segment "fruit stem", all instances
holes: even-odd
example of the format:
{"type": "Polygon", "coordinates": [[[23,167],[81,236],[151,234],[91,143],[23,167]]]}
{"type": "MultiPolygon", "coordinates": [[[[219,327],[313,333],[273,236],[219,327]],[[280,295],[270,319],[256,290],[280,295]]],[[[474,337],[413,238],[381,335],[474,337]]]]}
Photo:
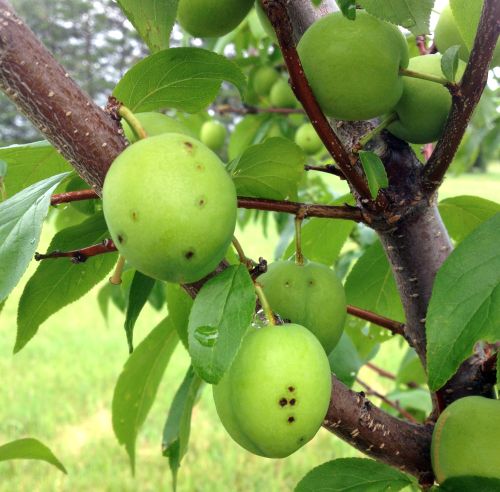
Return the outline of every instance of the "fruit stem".
{"type": "Polygon", "coordinates": [[[142,126],[140,122],[130,109],[122,105],[118,111],[119,115],[127,122],[133,131],[137,139],[143,139],[147,137],[147,134],[142,126]]]}
{"type": "Polygon", "coordinates": [[[122,282],[122,276],[123,270],[125,263],[125,259],[123,256],[119,256],[118,260],[116,264],[114,272],[112,276],[109,280],[111,284],[116,285],[120,285],[122,282]]]}
{"type": "Polygon", "coordinates": [[[254,283],[256,293],[259,300],[262,308],[267,319],[270,325],[276,326],[276,321],[273,312],[265,295],[261,285],[257,282],[254,283]]]}
{"type": "Polygon", "coordinates": [[[295,261],[297,265],[304,265],[304,257],[302,252],[301,239],[301,231],[303,216],[298,214],[295,218],[295,261]]]}
{"type": "Polygon", "coordinates": [[[363,137],[360,138],[357,148],[360,149],[364,147],[374,136],[378,135],[381,131],[385,129],[392,123],[398,119],[397,113],[391,113],[378,125],[370,131],[366,133],[363,137]]]}
{"type": "Polygon", "coordinates": [[[400,68],[399,73],[404,76],[425,80],[432,82],[438,83],[445,86],[450,84],[451,82],[445,78],[423,73],[410,70],[404,68],[400,68]]]}
{"type": "Polygon", "coordinates": [[[244,264],[247,268],[252,269],[255,265],[253,261],[245,255],[244,251],[241,245],[241,244],[235,236],[233,236],[232,243],[238,254],[240,263],[244,264]]]}

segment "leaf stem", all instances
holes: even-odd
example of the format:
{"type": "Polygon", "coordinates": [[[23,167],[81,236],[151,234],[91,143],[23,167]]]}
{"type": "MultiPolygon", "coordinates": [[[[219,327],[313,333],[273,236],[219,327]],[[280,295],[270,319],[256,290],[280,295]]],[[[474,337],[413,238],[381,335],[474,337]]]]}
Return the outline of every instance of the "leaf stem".
{"type": "Polygon", "coordinates": [[[445,86],[452,85],[449,80],[443,77],[440,77],[429,74],[419,72],[411,70],[404,68],[400,68],[399,73],[404,76],[415,78],[432,82],[441,84],[445,86]]]}
{"type": "Polygon", "coordinates": [[[248,269],[252,269],[255,265],[255,262],[246,256],[243,249],[241,244],[236,237],[237,236],[233,236],[232,243],[237,252],[239,259],[240,263],[244,264],[248,269]]]}
{"type": "Polygon", "coordinates": [[[398,115],[394,112],[389,115],[381,121],[381,123],[361,137],[358,143],[357,148],[359,150],[362,148],[374,137],[389,126],[393,122],[398,120],[398,115]]]}
{"type": "Polygon", "coordinates": [[[122,276],[123,270],[125,263],[125,259],[123,256],[119,256],[114,272],[112,276],[109,280],[111,284],[116,285],[120,285],[122,282],[122,276]]]}
{"type": "Polygon", "coordinates": [[[118,113],[129,125],[133,131],[137,139],[143,139],[147,137],[147,134],[142,126],[140,122],[131,110],[125,106],[121,105],[119,109],[118,113]]]}
{"type": "Polygon", "coordinates": [[[256,293],[257,295],[265,315],[270,325],[276,325],[276,321],[273,312],[265,295],[261,285],[257,282],[254,283],[256,293]]]}
{"type": "Polygon", "coordinates": [[[304,257],[302,252],[301,235],[303,216],[302,214],[297,214],[295,218],[295,261],[297,265],[304,265],[304,257]]]}

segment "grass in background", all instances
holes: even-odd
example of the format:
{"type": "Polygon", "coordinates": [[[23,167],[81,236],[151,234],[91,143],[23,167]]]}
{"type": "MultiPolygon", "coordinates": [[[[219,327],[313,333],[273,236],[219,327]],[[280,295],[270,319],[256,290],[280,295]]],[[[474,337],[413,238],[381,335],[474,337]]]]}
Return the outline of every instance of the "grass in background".
{"type": "MultiPolygon", "coordinates": [[[[161,434],[168,407],[188,365],[188,356],[181,346],[176,350],[160,387],[157,399],[138,439],[136,477],[132,478],[125,450],[118,445],[112,431],[110,411],[114,385],[127,356],[127,347],[123,329],[123,315],[112,307],[107,323],[100,314],[96,302],[96,291],[58,313],[42,326],[38,335],[16,356],[12,356],[16,327],[16,307],[23,286],[37,265],[32,265],[27,275],[8,301],[0,317],[0,443],[26,436],[38,437],[51,448],[68,469],[68,477],[42,462],[24,461],[0,463],[0,492],[113,491],[170,491],[171,483],[167,460],[160,455],[161,434]]],[[[314,440],[289,458],[282,460],[270,460],[254,456],[238,447],[227,435],[217,419],[210,389],[206,387],[200,402],[194,411],[192,435],[189,452],[180,470],[179,491],[264,491],[268,492],[293,490],[294,485],[309,469],[331,459],[358,455],[355,450],[322,429],[314,440]]],[[[494,165],[488,175],[468,175],[447,179],[441,192],[441,198],[463,194],[476,194],[495,201],[500,180],[500,165],[494,165]]],[[[259,231],[249,226],[239,237],[249,256],[272,258],[278,238],[271,227],[267,239],[262,238],[259,231]]],[[[395,339],[383,345],[375,362],[389,370],[395,371],[404,352],[395,339]]],[[[136,329],[136,340],[142,339],[165,314],[148,307],[140,316],[136,329]]],[[[389,381],[379,379],[365,369],[361,377],[383,393],[392,387],[389,381]]],[[[46,247],[51,231],[46,229],[40,251],[46,247]]]]}

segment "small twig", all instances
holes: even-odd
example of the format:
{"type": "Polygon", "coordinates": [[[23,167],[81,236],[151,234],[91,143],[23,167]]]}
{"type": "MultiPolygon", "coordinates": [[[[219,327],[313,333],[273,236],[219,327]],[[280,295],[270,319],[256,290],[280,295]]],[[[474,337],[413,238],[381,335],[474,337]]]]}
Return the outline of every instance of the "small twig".
{"type": "Polygon", "coordinates": [[[96,199],[100,198],[95,191],[91,189],[81,190],[68,192],[57,194],[52,195],[51,200],[51,205],[55,205],[77,201],[96,199]]]}
{"type": "Polygon", "coordinates": [[[266,113],[287,115],[292,114],[305,114],[304,109],[290,108],[281,108],[275,107],[265,108],[252,106],[236,107],[232,106],[228,104],[216,106],[213,109],[220,114],[226,114],[228,113],[241,115],[266,113]]]}
{"type": "Polygon", "coordinates": [[[406,410],[400,406],[398,402],[395,402],[389,399],[372,388],[367,384],[358,378],[356,378],[356,382],[360,385],[366,390],[366,394],[370,396],[374,396],[378,398],[385,403],[400,413],[404,417],[409,421],[413,423],[419,423],[417,419],[410,413],[406,410]]]}
{"type": "Polygon", "coordinates": [[[447,79],[443,77],[435,76],[431,74],[423,73],[411,70],[404,68],[400,68],[399,73],[404,76],[415,78],[432,82],[440,84],[445,86],[449,86],[455,85],[447,79]]]}
{"type": "Polygon", "coordinates": [[[55,251],[43,254],[36,252],[34,258],[37,261],[66,257],[71,258],[71,261],[76,264],[85,262],[88,258],[102,254],[118,251],[116,247],[111,239],[106,239],[98,244],[87,247],[77,250],[63,252],[61,251],[55,251]]]}
{"type": "Polygon", "coordinates": [[[284,0],[260,0],[263,7],[275,30],[284,59],[290,76],[292,89],[304,108],[310,120],[323,143],[352,186],[363,199],[370,200],[371,196],[367,183],[357,164],[357,157],[348,152],[337,135],[336,135],[322,111],[310,87],[298,55],[293,35],[291,23],[284,0]]]}
{"type": "Polygon", "coordinates": [[[109,282],[114,285],[120,285],[122,282],[122,275],[125,263],[125,259],[124,257],[120,255],[116,264],[112,277],[109,278],[109,282]]]}
{"type": "Polygon", "coordinates": [[[240,263],[244,264],[249,270],[253,269],[255,267],[256,263],[251,259],[246,256],[243,249],[241,244],[235,236],[233,236],[232,243],[238,255],[240,263]]]}
{"type": "Polygon", "coordinates": [[[340,179],[345,180],[345,176],[342,171],[335,166],[331,164],[328,164],[324,166],[320,166],[306,165],[304,167],[305,171],[317,171],[326,173],[338,176],[340,179]]]}
{"type": "Polygon", "coordinates": [[[304,257],[302,251],[302,223],[304,219],[303,215],[300,210],[295,217],[295,261],[297,265],[304,265],[304,257]]]}
{"type": "Polygon", "coordinates": [[[424,35],[419,35],[417,36],[416,37],[416,44],[419,50],[420,55],[424,55],[428,54],[428,52],[426,40],[426,36],[424,35]]]}
{"type": "Polygon", "coordinates": [[[245,197],[238,197],[238,207],[240,208],[279,212],[292,214],[296,215],[301,210],[304,218],[313,217],[352,220],[358,222],[364,222],[369,220],[359,208],[347,205],[343,206],[334,206],[293,202],[274,200],[245,197]]]}
{"type": "Polygon", "coordinates": [[[270,325],[276,325],[276,320],[273,312],[261,286],[258,282],[254,283],[256,293],[259,300],[261,306],[268,321],[270,325]]]}
{"type": "MultiPolygon", "coordinates": [[[[396,376],[382,368],[381,368],[370,362],[368,362],[364,365],[369,368],[375,372],[380,376],[393,381],[396,381],[396,376]]],[[[409,388],[416,389],[420,387],[417,383],[416,383],[412,381],[405,383],[409,388]]]]}
{"type": "Polygon", "coordinates": [[[348,304],[347,308],[347,312],[352,315],[359,318],[370,322],[387,329],[395,335],[405,336],[405,326],[404,324],[377,314],[348,304]]]}
{"type": "Polygon", "coordinates": [[[147,134],[144,129],[141,123],[131,110],[125,106],[121,105],[118,110],[118,114],[128,123],[134,134],[138,140],[146,138],[147,134]]]}
{"type": "Polygon", "coordinates": [[[258,264],[255,265],[253,269],[249,272],[251,277],[254,281],[261,275],[267,272],[267,260],[260,256],[258,264]]]}
{"type": "Polygon", "coordinates": [[[457,94],[452,94],[452,107],[442,135],[432,155],[423,170],[424,186],[427,193],[432,194],[441,184],[462,139],[471,117],[481,97],[487,82],[489,67],[500,31],[500,0],[485,0],[476,36],[470,57],[462,79],[458,86],[461,91],[457,94]]]}

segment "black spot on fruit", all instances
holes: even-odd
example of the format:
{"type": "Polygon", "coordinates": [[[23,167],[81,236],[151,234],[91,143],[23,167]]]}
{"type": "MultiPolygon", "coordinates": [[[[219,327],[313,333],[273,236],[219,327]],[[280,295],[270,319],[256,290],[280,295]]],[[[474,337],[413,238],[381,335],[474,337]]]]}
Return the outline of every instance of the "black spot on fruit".
{"type": "Polygon", "coordinates": [[[296,402],[296,399],[292,398],[289,402],[291,406],[294,406],[296,402]]]}
{"type": "Polygon", "coordinates": [[[303,436],[299,438],[298,442],[301,443],[305,441],[305,437],[303,436]]]}
{"type": "Polygon", "coordinates": [[[205,168],[203,164],[201,163],[197,163],[196,166],[196,170],[200,171],[200,172],[204,171],[205,168]]]}
{"type": "Polygon", "coordinates": [[[138,213],[136,211],[132,211],[131,213],[131,217],[133,221],[137,221],[138,219],[138,213]]]}
{"type": "Polygon", "coordinates": [[[194,251],[190,250],[188,251],[184,254],[184,255],[187,260],[191,260],[194,256],[195,255],[194,251]]]}
{"type": "Polygon", "coordinates": [[[289,392],[294,392],[295,390],[296,389],[292,386],[289,386],[288,389],[289,392]]]}
{"type": "Polygon", "coordinates": [[[312,280],[309,280],[308,284],[310,285],[308,286],[313,286],[314,284],[314,280],[310,279],[312,280]]]}
{"type": "Polygon", "coordinates": [[[194,145],[190,142],[189,141],[185,141],[184,144],[185,148],[188,153],[192,153],[194,149],[194,145]]]}
{"type": "Polygon", "coordinates": [[[295,417],[293,416],[289,416],[291,417],[287,417],[289,418],[287,419],[289,423],[291,423],[295,422],[295,417]]]}
{"type": "Polygon", "coordinates": [[[288,402],[287,402],[286,398],[281,398],[279,401],[279,405],[282,407],[286,406],[288,402]]]}
{"type": "Polygon", "coordinates": [[[118,234],[117,239],[118,237],[118,242],[121,244],[123,244],[125,240],[123,235],[122,234],[118,234]]]}
{"type": "Polygon", "coordinates": [[[205,197],[199,197],[197,201],[197,205],[201,208],[205,206],[207,201],[205,197]]]}

